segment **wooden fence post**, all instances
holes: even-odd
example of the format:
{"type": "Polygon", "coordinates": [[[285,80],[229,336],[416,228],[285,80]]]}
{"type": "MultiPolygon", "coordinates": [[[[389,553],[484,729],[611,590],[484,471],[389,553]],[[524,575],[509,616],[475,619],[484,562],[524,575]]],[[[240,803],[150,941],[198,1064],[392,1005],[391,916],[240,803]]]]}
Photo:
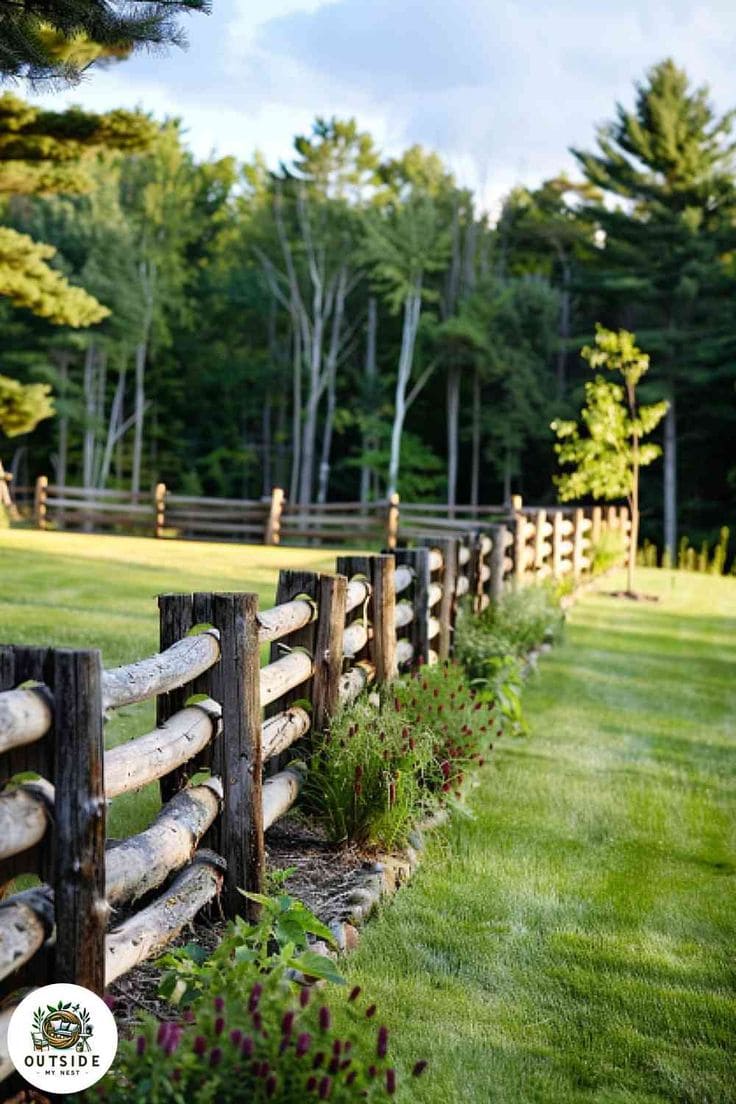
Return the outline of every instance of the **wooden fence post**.
{"type": "Polygon", "coordinates": [[[345,627],[347,580],[343,575],[330,576],[324,575],[319,577],[318,594],[318,613],[314,657],[312,728],[318,732],[324,731],[339,706],[339,688],[343,657],[343,639],[345,627]]]}
{"type": "Polygon", "coordinates": [[[267,545],[278,545],[280,542],[281,518],[283,510],[285,495],[283,489],[279,487],[274,487],[272,491],[269,511],[266,524],[264,536],[264,543],[267,545]]]}
{"type": "Polygon", "coordinates": [[[48,476],[42,475],[36,479],[34,498],[34,518],[37,528],[45,531],[47,523],[47,507],[46,502],[47,498],[48,476]]]}
{"type": "Polygon", "coordinates": [[[348,580],[356,575],[364,574],[371,587],[370,607],[373,634],[369,644],[369,653],[376,670],[376,680],[378,684],[392,681],[397,676],[395,609],[396,604],[395,581],[395,560],[392,554],[363,556],[346,555],[337,557],[337,572],[346,576],[348,580]]]}
{"type": "MultiPolygon", "coordinates": [[[[163,594],[158,596],[159,618],[159,647],[162,652],[184,638],[195,623],[193,612],[193,599],[191,594],[163,594]]],[[[174,714],[184,708],[186,700],[195,690],[204,692],[203,675],[200,687],[190,683],[156,697],[156,723],[160,727],[174,714]]],[[[160,779],[159,785],[162,804],[173,797],[186,783],[189,767],[186,765],[171,772],[160,779]]]]}
{"type": "Polygon", "coordinates": [[[490,574],[488,591],[491,603],[496,604],[503,594],[504,574],[504,562],[508,531],[507,526],[498,524],[488,527],[492,543],[489,566],[490,574]]]}
{"type": "Polygon", "coordinates": [[[399,507],[400,499],[399,494],[395,492],[389,499],[386,522],[386,546],[390,553],[396,548],[398,540],[400,513],[399,507]]]}
{"type": "Polygon", "coordinates": [[[596,505],[592,508],[591,515],[591,520],[592,524],[591,531],[591,542],[593,549],[598,545],[601,539],[603,528],[603,518],[601,506],[596,505]]]}
{"type": "Polygon", "coordinates": [[[441,662],[450,658],[453,652],[453,638],[457,606],[457,598],[456,593],[458,573],[458,538],[441,538],[422,538],[422,545],[437,548],[442,552],[443,565],[440,577],[440,583],[442,587],[442,597],[440,601],[438,615],[440,626],[438,641],[438,657],[441,662]]]}
{"type": "Polygon", "coordinates": [[[573,520],[573,550],[572,555],[573,577],[577,582],[583,574],[583,564],[584,518],[584,513],[583,509],[578,507],[574,509],[573,520]]]}
{"type": "Polygon", "coordinates": [[[79,984],[101,995],[105,985],[105,935],[109,912],[105,899],[105,813],[103,719],[101,683],[102,671],[100,652],[59,649],[54,654],[54,677],[53,681],[56,748],[55,760],[54,891],[56,926],[55,980],[79,984]]]}
{"type": "Polygon", "coordinates": [[[534,559],[533,563],[535,575],[541,576],[544,574],[545,562],[549,550],[548,549],[546,540],[547,518],[547,513],[545,509],[540,509],[536,512],[535,521],[535,527],[534,559]]]}
{"type": "Polygon", "coordinates": [[[522,505],[522,497],[514,494],[511,501],[514,514],[514,581],[517,586],[521,584],[525,572],[526,544],[526,517],[521,513],[522,505]]]}
{"type": "MultiPolygon", "coordinates": [[[[265,867],[262,788],[262,711],[260,701],[260,651],[258,635],[258,596],[254,594],[223,593],[208,596],[212,604],[212,621],[220,635],[221,660],[210,671],[210,695],[222,708],[222,732],[212,748],[212,771],[222,779],[224,799],[222,812],[214,827],[216,848],[227,864],[223,890],[223,904],[227,917],[242,915],[252,921],[259,916],[259,906],[239,893],[240,888],[253,892],[262,892],[265,867]]],[[[196,614],[199,596],[195,595],[194,608],[196,614]]]]}
{"type": "Polygon", "coordinates": [[[413,581],[410,593],[413,610],[413,618],[408,627],[408,637],[413,647],[412,667],[422,663],[427,664],[429,657],[429,640],[428,633],[430,570],[429,563],[429,548],[424,547],[413,549],[396,549],[394,556],[396,565],[406,565],[413,570],[413,581]]]}
{"type": "Polygon", "coordinates": [[[162,482],[156,484],[154,491],[154,511],[155,515],[154,528],[154,535],[157,539],[162,537],[165,524],[166,484],[162,482]]]}
{"type": "Polygon", "coordinates": [[[555,581],[559,581],[563,577],[563,573],[561,569],[562,557],[563,527],[564,518],[561,509],[556,509],[553,515],[552,552],[552,576],[555,581]]]}

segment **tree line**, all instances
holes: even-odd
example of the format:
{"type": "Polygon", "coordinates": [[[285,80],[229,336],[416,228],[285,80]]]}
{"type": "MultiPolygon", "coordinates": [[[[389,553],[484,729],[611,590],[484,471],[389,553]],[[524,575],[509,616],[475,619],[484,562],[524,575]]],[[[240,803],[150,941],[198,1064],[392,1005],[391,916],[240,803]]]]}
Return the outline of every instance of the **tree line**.
{"type": "Polygon", "coordinates": [[[736,202],[731,113],[719,117],[706,89],[692,88],[685,73],[669,60],[653,67],[636,89],[632,107],[617,106],[613,120],[599,128],[594,150],[573,150],[580,175],[513,190],[493,221],[435,153],[416,146],[388,157],[354,120],[318,119],[279,166],[225,157],[199,161],[186,149],[181,122],[130,113],[43,112],[11,92],[0,98],[0,426],[17,435],[2,448],[21,482],[44,470],[58,483],[146,489],[159,478],[180,492],[257,498],[279,483],[293,502],[378,498],[397,489],[407,499],[500,503],[515,491],[541,502],[555,500],[552,420],[568,418],[579,407],[586,373],[579,349],[593,340],[596,322],[633,331],[652,359],[642,397],[669,401],[663,428],[664,471],[647,473],[642,486],[643,534],[675,546],[678,525],[695,538],[712,534],[734,512],[736,464],[733,456],[736,331],[732,319],[736,202]],[[55,414],[24,435],[34,420],[19,419],[18,383],[34,383],[38,416],[50,413],[43,383],[53,392],[55,414]]]}

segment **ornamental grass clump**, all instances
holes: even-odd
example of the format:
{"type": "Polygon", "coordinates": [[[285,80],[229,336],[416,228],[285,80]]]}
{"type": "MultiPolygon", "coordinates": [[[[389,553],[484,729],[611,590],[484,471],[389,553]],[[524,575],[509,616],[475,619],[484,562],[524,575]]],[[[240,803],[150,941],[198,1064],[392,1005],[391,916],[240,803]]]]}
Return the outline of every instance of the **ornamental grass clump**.
{"type": "Polygon", "coordinates": [[[481,764],[490,747],[493,733],[490,703],[479,703],[458,666],[423,668],[416,676],[398,681],[384,691],[377,706],[365,697],[340,712],[314,750],[304,796],[306,808],[324,827],[332,841],[391,849],[405,844],[412,827],[439,807],[460,797],[470,771],[481,764]]]}

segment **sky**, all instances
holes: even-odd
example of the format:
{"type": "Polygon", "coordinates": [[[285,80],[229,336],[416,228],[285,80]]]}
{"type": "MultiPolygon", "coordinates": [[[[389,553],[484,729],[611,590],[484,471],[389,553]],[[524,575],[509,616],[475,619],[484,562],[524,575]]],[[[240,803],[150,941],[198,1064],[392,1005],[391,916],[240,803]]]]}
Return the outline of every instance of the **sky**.
{"type": "Polygon", "coordinates": [[[66,93],[32,98],[53,106],[76,103],[95,110],[141,106],[159,116],[181,117],[189,145],[198,156],[233,154],[244,160],[259,149],[272,166],[289,157],[293,135],[307,132],[315,116],[354,117],[375,135],[379,147],[393,155],[415,142],[436,150],[489,211],[516,184],[534,185],[564,169],[574,171],[568,147],[592,148],[597,124],[613,117],[616,102],[633,105],[634,85],[655,62],[669,56],[686,69],[696,84],[709,83],[714,103],[722,111],[736,105],[736,3],[732,0],[434,0],[213,0],[211,16],[192,15],[183,19],[190,41],[189,50],[141,55],[106,70],[92,69],[82,85],[66,93]]]}

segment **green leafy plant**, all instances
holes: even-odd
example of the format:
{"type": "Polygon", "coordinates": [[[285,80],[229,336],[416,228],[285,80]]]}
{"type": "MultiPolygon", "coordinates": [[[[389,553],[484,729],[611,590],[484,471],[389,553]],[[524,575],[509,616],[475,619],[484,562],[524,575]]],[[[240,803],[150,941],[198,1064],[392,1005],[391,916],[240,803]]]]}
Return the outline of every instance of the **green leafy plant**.
{"type": "Polygon", "coordinates": [[[392,848],[405,843],[412,826],[439,806],[461,797],[468,770],[486,754],[491,736],[487,715],[480,713],[480,707],[459,666],[424,668],[414,677],[399,681],[383,695],[378,708],[362,698],[335,717],[330,730],[315,749],[304,795],[307,810],[320,821],[333,841],[392,848]]]}

